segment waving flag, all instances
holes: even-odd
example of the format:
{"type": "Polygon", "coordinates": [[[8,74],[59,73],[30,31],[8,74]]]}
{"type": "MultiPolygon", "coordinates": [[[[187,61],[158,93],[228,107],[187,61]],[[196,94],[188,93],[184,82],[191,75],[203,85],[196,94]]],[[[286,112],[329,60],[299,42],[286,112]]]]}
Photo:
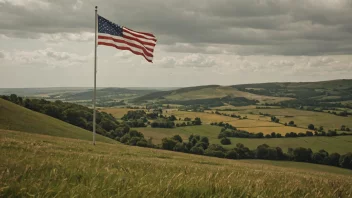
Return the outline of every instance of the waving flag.
{"type": "Polygon", "coordinates": [[[156,43],[156,38],[152,33],[139,32],[132,30],[114,23],[98,15],[98,45],[104,45],[114,47],[121,50],[128,50],[137,55],[143,56],[148,62],[152,62],[153,58],[153,54],[156,43]]]}

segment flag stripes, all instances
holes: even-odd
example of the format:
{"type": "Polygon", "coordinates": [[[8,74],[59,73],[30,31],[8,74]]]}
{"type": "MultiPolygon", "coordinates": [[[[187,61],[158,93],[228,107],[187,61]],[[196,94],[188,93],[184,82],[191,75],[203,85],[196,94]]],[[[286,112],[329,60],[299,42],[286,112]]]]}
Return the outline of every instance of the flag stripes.
{"type": "Polygon", "coordinates": [[[141,55],[149,62],[153,62],[153,55],[154,49],[156,45],[156,38],[153,34],[149,33],[135,31],[125,27],[121,27],[107,20],[100,16],[99,17],[98,24],[99,28],[98,33],[98,45],[102,45],[114,47],[120,50],[128,50],[137,55],[141,55]]]}

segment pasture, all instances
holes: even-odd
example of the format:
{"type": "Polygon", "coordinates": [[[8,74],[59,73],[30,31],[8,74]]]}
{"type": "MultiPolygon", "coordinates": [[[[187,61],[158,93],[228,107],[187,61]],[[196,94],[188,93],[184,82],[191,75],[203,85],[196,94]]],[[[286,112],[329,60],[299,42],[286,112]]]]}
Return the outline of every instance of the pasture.
{"type": "Polygon", "coordinates": [[[327,166],[294,162],[251,160],[231,160],[144,148],[134,147],[118,144],[98,143],[95,147],[88,141],[2,130],[0,134],[0,171],[1,175],[0,190],[0,197],[94,197],[237,197],[352,197],[352,174],[350,170],[327,166]]]}

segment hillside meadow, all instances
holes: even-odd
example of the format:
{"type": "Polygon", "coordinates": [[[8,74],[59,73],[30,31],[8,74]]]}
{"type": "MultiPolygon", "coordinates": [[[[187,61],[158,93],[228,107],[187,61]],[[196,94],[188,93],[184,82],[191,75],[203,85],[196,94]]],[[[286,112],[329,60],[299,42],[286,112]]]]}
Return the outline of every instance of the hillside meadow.
{"type": "MultiPolygon", "coordinates": [[[[86,130],[54,118],[25,108],[0,98],[0,129],[12,130],[28,132],[48,135],[71,138],[88,140],[92,140],[92,132],[86,130]]],[[[106,137],[96,134],[96,140],[99,141],[108,142],[112,143],[116,141],[106,137]]]]}
{"type": "Polygon", "coordinates": [[[0,178],[0,197],[105,197],[260,197],[352,197],[352,174],[350,170],[327,166],[312,164],[292,162],[252,160],[229,160],[153,149],[134,147],[118,144],[98,143],[95,147],[88,141],[4,130],[0,130],[0,178]]]}

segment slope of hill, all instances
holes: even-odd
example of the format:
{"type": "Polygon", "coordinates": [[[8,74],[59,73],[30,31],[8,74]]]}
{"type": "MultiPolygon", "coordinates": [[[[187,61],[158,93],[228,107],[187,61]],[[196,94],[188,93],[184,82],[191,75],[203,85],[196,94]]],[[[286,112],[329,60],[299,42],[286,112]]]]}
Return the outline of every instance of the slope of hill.
{"type": "MultiPolygon", "coordinates": [[[[20,131],[50,135],[71,138],[87,140],[92,140],[92,133],[88,131],[59,120],[49,116],[36,112],[30,110],[2,99],[0,99],[0,129],[3,129],[20,131]]],[[[97,141],[108,142],[112,143],[117,141],[115,141],[97,134],[97,141]]]]}
{"type": "MultiPolygon", "coordinates": [[[[123,88],[104,88],[102,89],[97,89],[97,98],[100,99],[124,99],[136,97],[151,93],[157,91],[155,90],[148,89],[144,90],[135,90],[123,88]]],[[[74,93],[69,95],[62,96],[63,98],[61,99],[69,100],[67,101],[80,100],[91,100],[92,98],[92,90],[88,90],[88,91],[78,93],[74,93]]]]}
{"type": "Polygon", "coordinates": [[[0,197],[116,197],[269,197],[350,197],[352,193],[352,170],[320,165],[294,162],[251,160],[231,160],[159,150],[135,147],[118,144],[110,144],[100,143],[95,146],[86,141],[55,137],[43,135],[4,131],[0,133],[0,146],[1,150],[0,155],[0,170],[1,174],[0,191],[0,197]]]}
{"type": "Polygon", "coordinates": [[[186,102],[191,102],[191,103],[203,100],[210,99],[218,99],[227,97],[234,98],[244,98],[250,100],[255,100],[261,102],[265,102],[269,103],[274,102],[278,102],[287,100],[291,100],[293,98],[285,97],[276,97],[259,95],[238,90],[232,87],[215,85],[211,85],[207,86],[203,86],[183,88],[176,90],[172,91],[168,91],[156,92],[139,97],[134,100],[137,102],[151,100],[165,100],[165,102],[176,103],[181,101],[186,102]]]}
{"type": "Polygon", "coordinates": [[[341,101],[348,100],[352,99],[352,79],[345,79],[341,80],[337,80],[314,82],[298,82],[276,83],[271,83],[249,84],[235,85],[231,87],[239,89],[239,90],[267,96],[278,96],[280,97],[285,96],[297,98],[308,98],[324,100],[326,96],[327,101],[333,99],[333,101],[341,101]],[[332,99],[331,96],[335,96],[332,99]]]}

